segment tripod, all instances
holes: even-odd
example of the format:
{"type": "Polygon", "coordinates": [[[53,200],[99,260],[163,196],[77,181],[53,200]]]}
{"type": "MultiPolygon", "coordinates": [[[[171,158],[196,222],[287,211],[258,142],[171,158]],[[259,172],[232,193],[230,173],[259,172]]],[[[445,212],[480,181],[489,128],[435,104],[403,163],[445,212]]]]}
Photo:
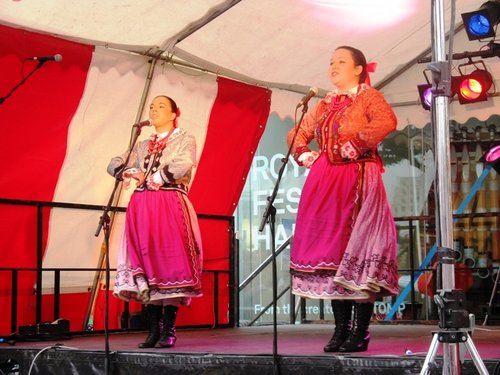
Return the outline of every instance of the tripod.
{"type": "Polygon", "coordinates": [[[481,375],[489,375],[482,362],[467,330],[468,314],[465,308],[465,293],[454,288],[455,278],[454,270],[453,229],[451,190],[450,155],[450,143],[448,117],[449,101],[451,97],[451,66],[454,25],[455,1],[452,0],[452,12],[451,29],[449,35],[449,47],[448,60],[446,60],[444,26],[444,0],[432,0],[432,9],[431,25],[432,33],[432,62],[428,65],[433,77],[431,111],[431,121],[434,141],[436,172],[435,180],[436,202],[437,245],[440,250],[440,263],[441,289],[434,299],[438,307],[440,319],[440,331],[434,333],[431,345],[421,371],[421,375],[429,374],[431,367],[435,368],[434,360],[439,343],[443,343],[443,375],[455,375],[460,374],[460,367],[458,361],[458,343],[464,343],[472,356],[474,363],[481,375]]]}
{"type": "MultiPolygon", "coordinates": [[[[469,315],[465,309],[466,303],[465,293],[461,290],[455,289],[440,289],[434,297],[435,302],[438,308],[439,316],[439,326],[441,330],[433,333],[433,338],[427,355],[424,362],[420,375],[431,374],[437,367],[434,361],[437,353],[439,343],[443,343],[444,347],[443,352],[443,374],[455,374],[458,367],[452,367],[454,362],[451,359],[457,360],[458,349],[457,344],[463,344],[468,351],[480,375],[489,375],[487,369],[482,361],[469,333],[471,326],[473,314],[469,315]]],[[[442,273],[451,273],[445,268],[454,267],[454,249],[442,248],[438,250],[439,262],[442,273]]]]}
{"type": "Polygon", "coordinates": [[[494,299],[496,295],[498,286],[500,282],[500,269],[499,269],[494,280],[494,284],[490,298],[488,305],[488,307],[484,320],[483,325],[486,325],[490,314],[491,314],[491,311],[494,299]]]}
{"type": "MultiPolygon", "coordinates": [[[[486,168],[489,170],[494,167],[496,171],[500,172],[500,145],[496,145],[485,154],[484,158],[487,163],[489,163],[486,168]]],[[[493,301],[496,295],[498,286],[500,282],[500,269],[498,269],[497,274],[494,280],[494,284],[488,305],[488,309],[484,320],[483,325],[486,325],[490,314],[492,309],[493,301]]]]}

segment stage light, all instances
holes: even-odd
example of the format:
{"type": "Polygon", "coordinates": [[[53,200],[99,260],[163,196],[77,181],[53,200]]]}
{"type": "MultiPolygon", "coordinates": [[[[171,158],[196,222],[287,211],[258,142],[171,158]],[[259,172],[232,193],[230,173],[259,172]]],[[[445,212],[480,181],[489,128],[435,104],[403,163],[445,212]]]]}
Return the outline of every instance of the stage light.
{"type": "Polygon", "coordinates": [[[469,41],[493,37],[496,35],[495,26],[499,23],[500,15],[500,2],[497,0],[491,0],[482,4],[480,8],[476,11],[462,14],[462,18],[469,41]]]}
{"type": "Polygon", "coordinates": [[[470,74],[458,77],[456,77],[456,92],[460,103],[463,104],[478,102],[487,100],[487,93],[492,84],[492,77],[487,71],[481,70],[476,70],[470,74]]]}
{"type": "Polygon", "coordinates": [[[474,102],[486,101],[488,98],[488,92],[493,84],[493,79],[490,73],[486,69],[483,61],[473,62],[471,61],[465,64],[459,65],[460,76],[456,76],[452,77],[452,91],[457,94],[458,99],[461,104],[476,103],[474,102]],[[471,66],[475,68],[472,72],[467,74],[462,71],[462,67],[471,66]],[[478,65],[482,65],[482,67],[478,67],[478,65]]]}
{"type": "Polygon", "coordinates": [[[432,85],[428,83],[429,84],[421,84],[417,86],[422,107],[427,110],[430,110],[432,98],[432,85]]]}
{"type": "Polygon", "coordinates": [[[500,173],[500,144],[499,144],[492,147],[481,157],[480,161],[484,162],[487,164],[491,164],[493,168],[498,172],[496,173],[500,173]]]}
{"type": "Polygon", "coordinates": [[[457,95],[460,104],[466,104],[479,102],[488,100],[489,91],[494,85],[493,77],[488,71],[482,60],[474,61],[469,56],[469,61],[465,63],[458,65],[457,68],[459,75],[450,77],[448,82],[450,86],[440,85],[437,88],[432,85],[428,75],[430,69],[425,69],[423,73],[427,83],[417,85],[421,105],[426,110],[430,110],[434,95],[445,95],[451,98],[457,95]]]}

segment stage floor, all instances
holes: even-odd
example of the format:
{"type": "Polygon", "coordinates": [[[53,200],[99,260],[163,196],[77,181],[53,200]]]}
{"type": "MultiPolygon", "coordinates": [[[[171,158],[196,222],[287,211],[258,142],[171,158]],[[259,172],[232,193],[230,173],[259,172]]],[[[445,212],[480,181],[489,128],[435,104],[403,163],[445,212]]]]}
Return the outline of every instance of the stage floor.
{"type": "MultiPolygon", "coordinates": [[[[176,347],[168,349],[138,349],[136,345],[145,338],[145,332],[113,333],[109,335],[109,353],[106,368],[114,367],[114,374],[139,374],[148,371],[168,370],[170,374],[275,374],[278,368],[280,374],[303,374],[313,370],[315,374],[418,374],[431,345],[433,332],[439,330],[436,325],[372,323],[371,328],[372,338],[367,352],[342,355],[323,352],[322,348],[329,339],[334,328],[334,324],[314,324],[278,325],[277,357],[273,355],[273,326],[266,326],[212,329],[179,329],[176,347]]],[[[74,336],[70,339],[47,341],[19,341],[14,345],[0,344],[0,364],[9,359],[16,359],[20,364],[19,374],[27,374],[25,367],[34,367],[32,374],[104,374],[105,335],[92,334],[84,336],[74,336]],[[65,366],[77,372],[62,371],[65,366]],[[95,362],[92,367],[87,361],[95,362]],[[36,365],[30,364],[36,358],[36,365]]],[[[477,326],[472,335],[472,343],[491,375],[500,368],[500,326],[477,326]]],[[[462,374],[477,373],[469,352],[463,349],[465,362],[462,374]]],[[[437,354],[438,367],[441,360],[443,345],[439,343],[437,354]]]]}

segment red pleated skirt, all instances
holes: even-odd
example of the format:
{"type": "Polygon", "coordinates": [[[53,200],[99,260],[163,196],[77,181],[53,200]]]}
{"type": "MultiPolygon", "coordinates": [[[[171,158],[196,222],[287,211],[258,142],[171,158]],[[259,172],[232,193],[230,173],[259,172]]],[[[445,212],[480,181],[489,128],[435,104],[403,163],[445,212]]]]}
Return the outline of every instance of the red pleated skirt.
{"type": "Polygon", "coordinates": [[[202,251],[199,227],[196,214],[185,193],[177,190],[167,190],[151,191],[146,190],[134,192],[127,208],[125,228],[125,235],[119,250],[114,294],[125,299],[136,298],[140,288],[137,284],[137,277],[141,277],[146,280],[150,290],[150,297],[152,301],[166,298],[195,297],[202,295],[201,282],[202,260],[202,251]]]}
{"type": "Polygon", "coordinates": [[[381,175],[381,166],[375,161],[355,162],[332,165],[326,155],[322,154],[312,167],[303,188],[298,210],[296,226],[291,249],[292,292],[297,295],[311,298],[340,299],[344,298],[360,300],[371,299],[378,296],[394,295],[399,293],[397,267],[397,240],[395,226],[381,175]]]}

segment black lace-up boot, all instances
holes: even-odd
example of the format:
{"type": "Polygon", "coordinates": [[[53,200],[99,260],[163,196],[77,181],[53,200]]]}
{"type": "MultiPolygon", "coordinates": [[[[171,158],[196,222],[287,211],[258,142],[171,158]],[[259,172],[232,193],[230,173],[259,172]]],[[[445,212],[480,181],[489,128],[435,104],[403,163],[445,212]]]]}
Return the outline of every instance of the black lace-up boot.
{"type": "Polygon", "coordinates": [[[145,341],[138,345],[139,348],[151,348],[155,347],[155,346],[158,341],[160,337],[160,321],[162,313],[162,306],[148,304],[146,308],[149,328],[149,333],[145,341]]]}
{"type": "Polygon", "coordinates": [[[176,341],[176,330],[175,323],[178,310],[178,306],[168,305],[163,308],[164,310],[163,324],[160,341],[158,346],[166,348],[173,347],[176,341]]]}
{"type": "Polygon", "coordinates": [[[352,308],[353,304],[352,301],[336,300],[332,300],[331,303],[333,311],[335,323],[335,328],[333,336],[324,348],[324,352],[338,352],[340,347],[344,342],[348,338],[351,331],[351,326],[352,308]]]}
{"type": "Polygon", "coordinates": [[[347,340],[339,347],[339,352],[359,352],[366,351],[370,340],[370,333],[368,329],[373,312],[374,303],[355,303],[354,308],[354,326],[347,340]]]}

